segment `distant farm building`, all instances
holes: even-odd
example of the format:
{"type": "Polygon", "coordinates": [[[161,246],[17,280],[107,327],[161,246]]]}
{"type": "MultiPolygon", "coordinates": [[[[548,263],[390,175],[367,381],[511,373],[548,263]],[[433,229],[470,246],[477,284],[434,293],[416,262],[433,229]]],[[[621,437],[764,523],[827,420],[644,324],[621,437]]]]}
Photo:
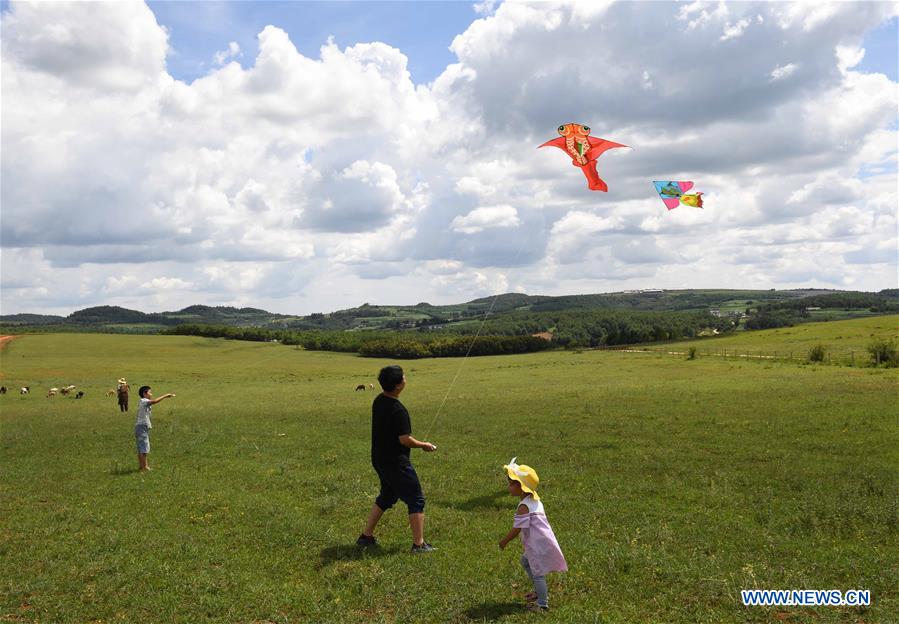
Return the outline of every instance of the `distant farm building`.
{"type": "Polygon", "coordinates": [[[541,332],[537,333],[531,335],[534,337],[537,337],[545,340],[549,342],[550,341],[552,340],[553,334],[550,332],[541,332]]]}

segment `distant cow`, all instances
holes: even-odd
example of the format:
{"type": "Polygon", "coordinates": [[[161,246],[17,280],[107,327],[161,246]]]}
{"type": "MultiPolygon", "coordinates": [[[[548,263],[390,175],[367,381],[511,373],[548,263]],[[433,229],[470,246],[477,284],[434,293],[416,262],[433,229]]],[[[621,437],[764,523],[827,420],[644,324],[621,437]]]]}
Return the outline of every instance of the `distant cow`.
{"type": "Polygon", "coordinates": [[[48,392],[47,396],[48,398],[56,396],[58,392],[58,388],[52,388],[48,390],[48,392]]]}
{"type": "Polygon", "coordinates": [[[7,387],[5,386],[0,386],[0,394],[6,394],[7,392],[7,387]]]}
{"type": "Polygon", "coordinates": [[[80,399],[86,394],[82,391],[78,391],[75,397],[76,399],[80,399]]]}
{"type": "Polygon", "coordinates": [[[64,395],[67,395],[75,389],[77,387],[74,385],[69,385],[60,389],[60,393],[64,395]]]}
{"type": "Polygon", "coordinates": [[[19,389],[21,395],[29,394],[30,392],[30,387],[21,387],[20,390],[19,389]]]}
{"type": "Polygon", "coordinates": [[[374,385],[371,383],[370,382],[368,386],[369,388],[369,389],[373,390],[374,389],[374,385]]]}
{"type": "Polygon", "coordinates": [[[355,391],[365,391],[366,389],[366,388],[365,384],[361,384],[356,386],[355,391]]]}

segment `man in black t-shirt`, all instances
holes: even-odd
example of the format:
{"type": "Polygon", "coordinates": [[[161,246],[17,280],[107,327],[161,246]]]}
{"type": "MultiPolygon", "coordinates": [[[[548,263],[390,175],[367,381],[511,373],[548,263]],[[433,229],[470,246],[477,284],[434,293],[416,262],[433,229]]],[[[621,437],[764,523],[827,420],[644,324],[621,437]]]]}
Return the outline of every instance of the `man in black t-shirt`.
{"type": "Polygon", "coordinates": [[[377,544],[373,534],[374,529],[384,512],[400,500],[407,504],[413,540],[412,553],[431,552],[435,548],[424,541],[424,511],[425,501],[417,475],[410,461],[410,450],[417,447],[427,452],[436,451],[436,446],[428,442],[421,442],[412,437],[409,413],[398,398],[405,387],[406,381],[402,368],[394,365],[383,368],[377,377],[384,392],[377,396],[372,405],[372,436],[371,461],[380,481],[380,492],[373,505],[364,529],[356,543],[361,546],[372,546],[377,544]]]}

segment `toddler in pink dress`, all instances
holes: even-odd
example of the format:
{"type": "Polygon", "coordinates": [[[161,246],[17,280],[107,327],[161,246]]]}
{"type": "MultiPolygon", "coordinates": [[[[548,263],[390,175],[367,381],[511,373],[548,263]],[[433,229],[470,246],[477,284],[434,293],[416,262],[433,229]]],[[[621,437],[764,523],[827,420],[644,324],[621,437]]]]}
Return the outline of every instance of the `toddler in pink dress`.
{"type": "Polygon", "coordinates": [[[520,534],[525,553],[521,556],[521,563],[534,585],[534,591],[526,596],[529,610],[539,611],[548,609],[548,591],[545,576],[548,572],[567,571],[567,565],[552,529],[547,520],[542,502],[536,491],[539,479],[535,470],[529,466],[516,464],[516,458],[503,468],[507,471],[509,492],[520,499],[514,520],[512,529],[499,542],[499,546],[502,550],[512,540],[520,534]]]}

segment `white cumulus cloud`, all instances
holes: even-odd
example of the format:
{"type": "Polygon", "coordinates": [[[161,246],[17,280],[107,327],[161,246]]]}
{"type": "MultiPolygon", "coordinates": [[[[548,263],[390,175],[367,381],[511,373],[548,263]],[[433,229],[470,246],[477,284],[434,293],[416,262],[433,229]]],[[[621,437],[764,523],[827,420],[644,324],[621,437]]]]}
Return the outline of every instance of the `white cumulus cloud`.
{"type": "Polygon", "coordinates": [[[506,205],[480,207],[463,216],[458,216],[453,219],[452,228],[456,231],[468,234],[477,233],[490,228],[505,228],[516,227],[521,223],[514,207],[506,205]]]}
{"type": "Polygon", "coordinates": [[[296,313],[333,310],[367,301],[447,303],[520,286],[545,294],[648,287],[770,287],[832,285],[874,290],[896,284],[896,146],[897,85],[887,75],[861,72],[865,34],[897,14],[895,3],[730,3],[697,1],[689,3],[484,3],[451,45],[457,59],[428,85],[412,81],[405,51],[379,41],[321,42],[317,54],[300,54],[287,30],[276,23],[260,30],[256,58],[231,42],[207,74],[189,83],[168,72],[169,35],[142,2],[90,3],[11,2],[3,12],[0,63],[3,97],[0,280],[4,312],[60,312],[105,303],[145,309],[176,309],[191,303],[249,305],[296,313]],[[596,164],[610,192],[590,192],[581,171],[559,149],[536,150],[565,122],[586,123],[599,136],[635,148],[605,152],[596,164]],[[692,180],[705,195],[706,209],[665,209],[650,182],[660,179],[692,180]]]}

